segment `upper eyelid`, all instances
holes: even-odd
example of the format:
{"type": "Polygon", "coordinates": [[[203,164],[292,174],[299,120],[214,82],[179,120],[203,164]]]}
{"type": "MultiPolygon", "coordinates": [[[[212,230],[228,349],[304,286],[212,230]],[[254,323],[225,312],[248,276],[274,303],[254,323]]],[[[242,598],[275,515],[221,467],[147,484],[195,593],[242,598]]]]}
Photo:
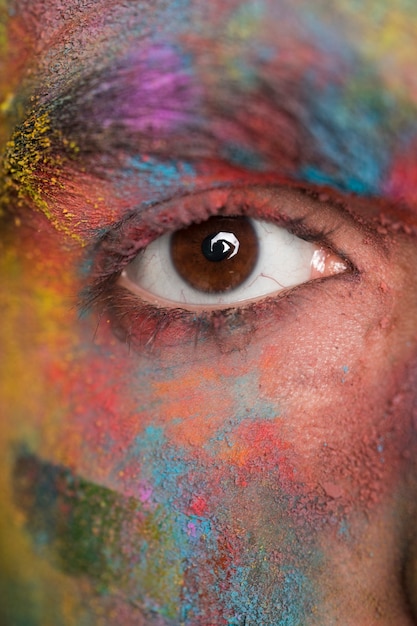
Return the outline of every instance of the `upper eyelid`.
{"type": "Polygon", "coordinates": [[[341,256],[351,267],[355,265],[342,248],[334,245],[335,229],[340,229],[340,224],[358,227],[351,215],[329,197],[322,199],[312,190],[300,185],[265,185],[259,184],[245,185],[240,185],[215,187],[175,197],[168,200],[147,206],[139,211],[133,211],[102,235],[90,250],[90,262],[89,283],[82,295],[82,303],[94,301],[98,292],[107,284],[115,282],[123,269],[150,243],[163,234],[185,227],[194,222],[203,221],[216,214],[229,215],[245,215],[269,221],[287,229],[295,235],[310,241],[323,244],[341,256]],[[316,221],[325,222],[317,226],[316,221]],[[315,217],[320,208],[320,216],[315,217]]]}
{"type": "MultiPolygon", "coordinates": [[[[163,234],[184,228],[192,223],[204,221],[214,215],[252,215],[277,224],[304,238],[327,237],[323,229],[306,228],[305,223],[310,210],[293,217],[285,210],[271,213],[269,199],[263,201],[256,197],[258,190],[286,191],[297,194],[301,197],[304,188],[300,186],[274,185],[243,185],[218,186],[180,195],[130,212],[118,222],[112,225],[94,244],[96,251],[102,247],[111,250],[116,242],[120,242],[119,250],[124,255],[129,253],[129,247],[123,240],[124,236],[130,237],[130,231],[135,231],[135,238],[137,251],[149,244],[154,238],[163,234]],[[247,197],[248,191],[252,196],[249,202],[247,197]],[[268,206],[266,211],[263,204],[268,206]]],[[[310,198],[309,202],[317,202],[310,198]]],[[[290,198],[289,205],[294,200],[290,198]]]]}

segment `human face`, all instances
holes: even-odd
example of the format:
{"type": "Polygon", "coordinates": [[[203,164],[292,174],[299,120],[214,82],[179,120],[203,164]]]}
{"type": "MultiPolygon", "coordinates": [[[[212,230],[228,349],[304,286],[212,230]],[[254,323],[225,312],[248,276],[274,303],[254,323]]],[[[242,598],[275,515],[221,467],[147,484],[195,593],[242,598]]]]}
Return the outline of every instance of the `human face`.
{"type": "Polygon", "coordinates": [[[414,582],[416,363],[416,107],[414,13],[403,3],[353,2],[215,1],[169,2],[28,3],[16,0],[9,7],[2,137],[7,141],[2,170],[3,235],[0,276],[2,369],[1,490],[2,615],[4,624],[184,626],[411,625],[414,582]],[[264,225],[255,235],[262,252],[266,230],[274,236],[265,263],[279,251],[285,270],[295,249],[296,256],[284,279],[267,264],[258,271],[272,278],[268,292],[250,291],[247,282],[218,296],[199,289],[196,303],[172,266],[166,236],[217,215],[230,216],[242,226],[244,215],[264,225]],[[325,268],[310,263],[316,252],[325,268]]]}

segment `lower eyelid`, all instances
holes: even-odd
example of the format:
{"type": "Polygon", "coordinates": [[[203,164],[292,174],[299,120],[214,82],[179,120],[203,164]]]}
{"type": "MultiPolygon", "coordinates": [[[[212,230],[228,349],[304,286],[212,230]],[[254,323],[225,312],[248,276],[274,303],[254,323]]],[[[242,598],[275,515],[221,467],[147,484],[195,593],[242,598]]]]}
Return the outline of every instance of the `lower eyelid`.
{"type": "MultiPolygon", "coordinates": [[[[309,294],[306,289],[312,289],[308,282],[296,287],[291,287],[274,294],[261,296],[237,305],[230,303],[206,306],[198,305],[185,306],[160,297],[150,298],[149,294],[133,283],[127,274],[126,269],[131,257],[130,249],[134,250],[158,236],[147,233],[143,225],[139,228],[134,220],[130,226],[114,234],[109,246],[98,248],[99,262],[96,266],[97,281],[84,299],[87,306],[89,302],[94,303],[104,316],[108,313],[110,323],[116,335],[120,340],[142,347],[149,345],[178,345],[182,336],[183,340],[194,344],[204,337],[214,338],[217,342],[221,328],[227,334],[225,329],[240,327],[243,333],[252,326],[256,327],[258,315],[273,315],[286,309],[286,304],[302,301],[302,294],[309,294]],[[120,253],[120,248],[126,249],[126,235],[129,242],[129,256],[120,253]],[[140,241],[135,235],[140,232],[140,241]]],[[[309,241],[315,241],[321,254],[312,268],[311,281],[318,285],[324,285],[323,279],[330,281],[344,275],[354,274],[355,266],[341,254],[337,254],[329,248],[317,244],[320,235],[314,234],[309,241]]],[[[305,209],[296,211],[294,221],[283,219],[280,224],[290,225],[290,230],[309,239],[307,227],[311,222],[328,223],[327,231],[331,233],[348,222],[337,216],[337,211],[324,205],[323,209],[333,218],[316,220],[313,210],[304,221],[305,209]]],[[[251,190],[246,195],[246,206],[251,200],[252,193],[256,197],[258,190],[251,190]]],[[[338,237],[338,241],[346,241],[350,232],[346,231],[338,237]]],[[[260,203],[265,218],[267,201],[263,197],[260,203]]],[[[284,194],[284,199],[292,193],[287,190],[284,194]]],[[[267,189],[265,193],[272,195],[272,191],[267,189]]],[[[271,211],[279,212],[273,205],[271,211]]],[[[239,190],[239,199],[243,192],[239,190]]]]}
{"type": "Polygon", "coordinates": [[[239,302],[233,303],[222,303],[206,305],[192,304],[187,304],[166,299],[159,296],[153,296],[148,291],[144,290],[130,279],[126,270],[122,271],[116,285],[128,293],[131,299],[131,306],[135,308],[148,307],[147,311],[153,310],[159,314],[165,314],[169,315],[170,311],[174,311],[177,318],[179,312],[206,316],[212,312],[217,313],[224,313],[231,310],[245,309],[249,307],[254,307],[266,301],[272,302],[287,297],[292,291],[307,287],[311,282],[315,282],[321,279],[329,279],[340,275],[352,273],[352,269],[347,262],[343,261],[333,252],[323,249],[318,249],[318,259],[316,263],[316,267],[312,267],[311,277],[310,281],[282,289],[276,292],[239,302]]]}
{"type": "MultiPolygon", "coordinates": [[[[246,303],[217,303],[202,305],[204,304],[188,304],[181,302],[177,302],[154,295],[141,288],[129,278],[126,270],[123,270],[117,283],[126,289],[139,299],[144,304],[148,304],[161,311],[180,310],[187,312],[192,312],[200,314],[208,313],[212,311],[223,312],[226,310],[240,308],[246,303]]],[[[261,296],[252,302],[255,302],[266,298],[261,296]]]]}
{"type": "Polygon", "coordinates": [[[141,352],[151,351],[153,356],[157,355],[159,350],[163,350],[161,358],[165,358],[167,349],[173,349],[173,359],[178,359],[177,347],[181,346],[181,357],[186,358],[186,348],[193,352],[193,358],[197,358],[194,352],[198,347],[211,345],[221,353],[231,350],[241,350],[255,339],[258,331],[267,332],[268,323],[284,325],[295,317],[299,308],[304,306],[313,307],[316,297],[321,304],[327,289],[326,283],[343,281],[343,290],[347,280],[351,285],[352,279],[357,282],[356,273],[346,272],[341,274],[304,284],[282,291],[274,296],[264,297],[237,308],[233,306],[212,308],[208,310],[200,307],[186,309],[175,307],[169,301],[169,307],[144,301],[140,296],[127,289],[121,276],[118,282],[95,304],[106,331],[110,329],[119,341],[130,346],[133,350],[141,352]]]}

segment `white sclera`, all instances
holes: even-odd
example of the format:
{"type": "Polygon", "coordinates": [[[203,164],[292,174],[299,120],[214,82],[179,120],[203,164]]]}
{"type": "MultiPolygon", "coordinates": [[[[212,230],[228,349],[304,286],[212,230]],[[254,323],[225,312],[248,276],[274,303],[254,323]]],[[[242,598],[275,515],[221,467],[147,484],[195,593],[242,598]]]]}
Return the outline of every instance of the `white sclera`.
{"type": "Polygon", "coordinates": [[[147,246],[125,270],[124,276],[142,292],[147,292],[153,301],[159,298],[181,305],[207,305],[211,306],[240,303],[276,293],[284,289],[296,286],[310,280],[312,276],[312,265],[314,254],[319,249],[317,245],[306,241],[275,225],[261,220],[251,220],[258,238],[259,252],[257,261],[252,272],[245,282],[236,288],[220,294],[209,294],[198,290],[188,285],[178,274],[172,262],[170,254],[170,244],[171,234],[163,235],[147,246]]]}

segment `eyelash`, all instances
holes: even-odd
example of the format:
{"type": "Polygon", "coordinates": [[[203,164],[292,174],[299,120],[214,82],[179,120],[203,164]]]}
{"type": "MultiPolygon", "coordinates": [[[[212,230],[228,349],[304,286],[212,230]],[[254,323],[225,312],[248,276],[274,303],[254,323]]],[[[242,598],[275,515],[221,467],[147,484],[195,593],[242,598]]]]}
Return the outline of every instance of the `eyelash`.
{"type": "MultiPolygon", "coordinates": [[[[164,336],[164,345],[169,344],[171,335],[178,343],[178,335],[197,344],[200,339],[212,338],[224,348],[230,341],[232,330],[239,329],[250,336],[256,326],[256,320],[264,310],[268,313],[276,312],[278,307],[282,307],[284,302],[293,309],[294,305],[299,302],[300,293],[305,293],[303,284],[237,308],[230,305],[222,310],[195,312],[179,308],[163,308],[149,304],[117,284],[118,278],[125,267],[152,241],[166,232],[186,227],[194,221],[203,221],[212,215],[223,214],[221,207],[208,206],[204,203],[203,214],[196,218],[189,214],[189,210],[180,210],[173,218],[161,213],[161,206],[147,208],[149,212],[156,211],[144,226],[143,214],[139,219],[138,212],[132,212],[99,239],[89,257],[92,261],[92,278],[90,284],[82,291],[79,304],[82,315],[94,309],[99,311],[99,316],[108,315],[111,319],[113,332],[123,342],[141,348],[154,348],[157,338],[164,336]]],[[[306,218],[292,219],[282,215],[269,215],[263,218],[284,228],[296,236],[313,243],[319,243],[333,251],[331,243],[333,231],[328,229],[312,230],[306,223],[306,218]]],[[[230,214],[258,217],[266,208],[242,203],[231,211],[227,209],[230,214]]],[[[341,252],[337,251],[353,273],[353,264],[341,252]]],[[[181,203],[179,199],[167,203],[168,208],[181,203]]],[[[320,283],[335,276],[313,281],[320,283]]],[[[208,195],[198,194],[200,198],[208,195]]],[[[309,196],[312,190],[306,190],[309,196]]]]}

